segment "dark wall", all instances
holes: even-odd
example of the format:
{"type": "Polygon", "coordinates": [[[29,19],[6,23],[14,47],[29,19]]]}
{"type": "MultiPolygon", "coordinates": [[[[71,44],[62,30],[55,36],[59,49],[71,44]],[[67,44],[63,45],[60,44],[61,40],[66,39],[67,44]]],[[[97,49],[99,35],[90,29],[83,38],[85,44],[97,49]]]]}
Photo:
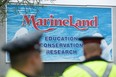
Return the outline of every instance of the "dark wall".
{"type": "Polygon", "coordinates": [[[77,63],[64,62],[66,63],[62,62],[59,62],[55,63],[44,63],[44,70],[42,75],[47,76],[53,76],[57,74],[62,75],[63,71],[68,67],[71,65],[75,64],[77,63]]]}

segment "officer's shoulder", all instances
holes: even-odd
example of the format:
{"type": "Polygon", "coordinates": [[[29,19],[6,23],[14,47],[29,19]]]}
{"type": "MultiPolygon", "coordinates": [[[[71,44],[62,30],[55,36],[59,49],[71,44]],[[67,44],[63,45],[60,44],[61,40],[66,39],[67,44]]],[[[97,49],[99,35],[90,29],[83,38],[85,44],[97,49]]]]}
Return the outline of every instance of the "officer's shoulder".
{"type": "Polygon", "coordinates": [[[78,64],[74,64],[68,67],[64,70],[64,73],[69,72],[73,72],[73,70],[77,70],[78,64]]]}
{"type": "Polygon", "coordinates": [[[112,64],[114,68],[115,67],[116,69],[116,64],[112,63],[114,64],[112,64]]]}
{"type": "Polygon", "coordinates": [[[68,76],[69,76],[70,73],[70,76],[72,72],[73,73],[75,68],[77,67],[77,64],[74,64],[70,66],[65,69],[63,73],[63,77],[68,76]]]}
{"type": "Polygon", "coordinates": [[[67,68],[66,69],[65,71],[64,69],[63,76],[66,77],[75,77],[72,75],[77,75],[81,73],[83,70],[80,70],[82,69],[77,66],[81,63],[77,64],[79,63],[75,64],[74,64],[70,66],[67,68]],[[74,73],[76,74],[73,74],[74,73]]]}
{"type": "Polygon", "coordinates": [[[116,64],[113,64],[112,62],[112,74],[110,75],[114,75],[115,74],[116,76],[115,71],[116,73],[116,64]]]}

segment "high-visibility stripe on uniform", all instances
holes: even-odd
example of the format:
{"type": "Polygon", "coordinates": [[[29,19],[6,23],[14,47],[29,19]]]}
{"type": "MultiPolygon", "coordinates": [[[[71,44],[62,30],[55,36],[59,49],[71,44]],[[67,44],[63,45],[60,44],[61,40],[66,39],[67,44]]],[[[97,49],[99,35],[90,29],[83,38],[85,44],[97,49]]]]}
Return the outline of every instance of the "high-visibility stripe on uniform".
{"type": "MultiPolygon", "coordinates": [[[[79,67],[87,72],[92,76],[90,77],[98,77],[98,75],[90,68],[82,64],[77,66],[79,67]]],[[[111,71],[112,67],[112,63],[108,63],[107,67],[103,75],[103,77],[109,77],[109,75],[111,71]]]]}
{"type": "Polygon", "coordinates": [[[111,73],[112,65],[114,64],[110,63],[107,65],[107,67],[103,75],[103,77],[109,77],[110,71],[111,73]]]}
{"type": "Polygon", "coordinates": [[[82,64],[77,66],[79,67],[87,72],[92,76],[90,77],[98,77],[96,73],[88,67],[82,64]]]}

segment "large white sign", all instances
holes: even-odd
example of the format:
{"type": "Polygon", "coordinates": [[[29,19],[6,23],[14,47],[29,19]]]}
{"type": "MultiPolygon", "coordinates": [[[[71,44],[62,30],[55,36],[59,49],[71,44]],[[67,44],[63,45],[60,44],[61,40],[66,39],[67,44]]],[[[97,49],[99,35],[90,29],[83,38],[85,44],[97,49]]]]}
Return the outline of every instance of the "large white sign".
{"type": "MultiPolygon", "coordinates": [[[[84,58],[82,46],[83,46],[82,42],[79,41],[78,38],[84,36],[104,36],[105,38],[102,42],[101,46],[103,51],[102,57],[107,60],[110,61],[112,61],[112,17],[112,9],[110,8],[106,8],[90,7],[86,7],[66,6],[49,6],[43,7],[35,6],[36,9],[40,9],[39,10],[38,14],[35,9],[33,7],[27,6],[26,7],[29,8],[27,11],[32,10],[28,13],[29,12],[25,12],[25,7],[24,5],[21,5],[17,7],[19,8],[19,14],[10,9],[15,9],[17,6],[18,5],[8,5],[7,8],[7,41],[10,41],[22,35],[23,34],[37,30],[41,30],[45,32],[40,44],[43,50],[42,54],[42,58],[43,62],[79,62],[84,60],[84,58]]],[[[9,61],[8,55],[7,57],[7,61],[9,61]]]]}

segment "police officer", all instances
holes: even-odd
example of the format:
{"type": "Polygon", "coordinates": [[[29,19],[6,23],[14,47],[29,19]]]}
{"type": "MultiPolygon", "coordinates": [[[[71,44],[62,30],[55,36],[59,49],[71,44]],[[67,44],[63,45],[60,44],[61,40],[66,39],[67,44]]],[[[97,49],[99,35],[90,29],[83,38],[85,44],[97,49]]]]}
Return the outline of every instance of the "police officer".
{"type": "Polygon", "coordinates": [[[42,35],[42,32],[31,32],[33,33],[29,33],[14,40],[13,41],[6,44],[2,47],[3,52],[4,51],[8,51],[8,52],[10,55],[10,59],[11,67],[8,71],[6,75],[6,77],[34,77],[38,75],[42,70],[43,64],[42,65],[40,54],[41,52],[39,44],[40,39],[42,35]]]}
{"type": "Polygon", "coordinates": [[[100,57],[102,53],[102,50],[100,46],[102,38],[103,39],[104,39],[103,37],[99,37],[93,36],[92,37],[88,36],[86,37],[82,37],[78,39],[82,41],[83,41],[84,46],[83,51],[84,49],[84,55],[86,60],[81,63],[80,63],[73,65],[66,69],[64,73],[63,72],[63,77],[116,77],[116,66],[112,63],[108,62],[102,58],[100,57]]]}

